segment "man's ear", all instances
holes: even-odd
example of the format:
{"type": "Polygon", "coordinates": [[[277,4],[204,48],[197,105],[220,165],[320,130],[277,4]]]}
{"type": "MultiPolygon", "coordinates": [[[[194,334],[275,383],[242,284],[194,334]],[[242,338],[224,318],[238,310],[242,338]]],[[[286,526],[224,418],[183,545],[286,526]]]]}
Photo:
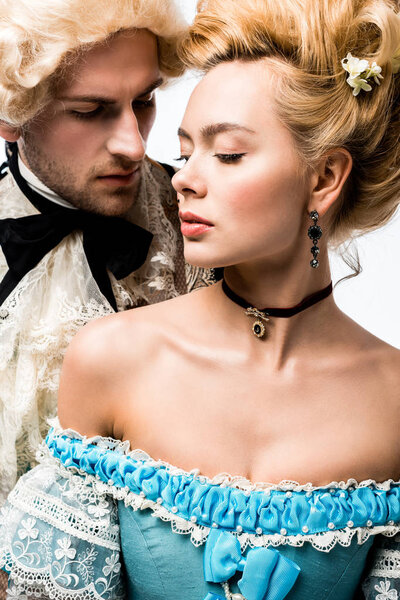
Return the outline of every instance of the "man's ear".
{"type": "Polygon", "coordinates": [[[0,136],[9,142],[15,142],[19,139],[21,134],[20,129],[14,126],[8,124],[3,121],[0,120],[0,136]]]}
{"type": "Polygon", "coordinates": [[[323,217],[339,197],[346,181],[351,171],[353,162],[350,154],[345,148],[336,148],[329,151],[319,162],[312,178],[312,183],[313,187],[311,193],[309,210],[316,210],[323,217]]]}

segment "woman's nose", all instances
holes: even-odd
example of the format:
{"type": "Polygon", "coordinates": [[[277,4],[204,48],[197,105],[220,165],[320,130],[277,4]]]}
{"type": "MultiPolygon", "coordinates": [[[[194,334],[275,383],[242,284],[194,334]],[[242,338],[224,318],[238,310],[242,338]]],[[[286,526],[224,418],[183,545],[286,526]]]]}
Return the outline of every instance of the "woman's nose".
{"type": "Polygon", "coordinates": [[[205,180],[198,169],[192,156],[188,161],[172,178],[172,184],[177,193],[185,197],[189,195],[193,195],[199,197],[205,196],[207,190],[205,180]]]}

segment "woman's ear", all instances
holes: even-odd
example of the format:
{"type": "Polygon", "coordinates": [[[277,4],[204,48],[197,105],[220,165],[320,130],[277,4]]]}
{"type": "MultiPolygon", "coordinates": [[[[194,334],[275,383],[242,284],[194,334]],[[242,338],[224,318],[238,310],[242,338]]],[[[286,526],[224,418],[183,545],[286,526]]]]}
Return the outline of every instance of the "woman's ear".
{"type": "Polygon", "coordinates": [[[19,139],[21,134],[20,129],[14,126],[8,124],[3,121],[0,120],[0,136],[9,142],[15,142],[19,139]]]}
{"type": "Polygon", "coordinates": [[[349,152],[343,148],[336,148],[327,152],[318,164],[312,179],[313,188],[311,191],[309,210],[317,210],[321,216],[325,215],[339,197],[345,183],[352,169],[352,158],[349,152]]]}

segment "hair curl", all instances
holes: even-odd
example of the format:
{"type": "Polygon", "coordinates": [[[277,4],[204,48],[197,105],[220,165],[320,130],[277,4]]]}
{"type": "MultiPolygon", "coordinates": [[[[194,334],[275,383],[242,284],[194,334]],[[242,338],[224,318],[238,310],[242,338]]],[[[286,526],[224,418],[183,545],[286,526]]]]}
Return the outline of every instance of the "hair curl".
{"type": "Polygon", "coordinates": [[[160,68],[166,76],[178,76],[185,70],[177,54],[177,46],[186,29],[186,25],[173,0],[0,0],[0,119],[18,128],[35,116],[45,105],[51,97],[53,79],[58,70],[69,56],[94,44],[104,41],[110,36],[124,29],[146,28],[158,37],[160,68]]]}
{"type": "Polygon", "coordinates": [[[188,67],[207,71],[224,61],[263,59],[277,76],[276,102],[278,114],[293,135],[301,155],[311,168],[330,149],[343,146],[352,154],[353,168],[331,224],[330,239],[333,244],[339,244],[351,236],[376,229],[388,221],[394,213],[400,200],[400,157],[399,134],[400,126],[399,75],[395,74],[400,56],[400,17],[396,4],[387,0],[262,0],[200,0],[196,18],[180,46],[180,56],[188,67]],[[375,62],[382,67],[383,79],[380,86],[373,84],[373,91],[354,97],[340,61],[348,54],[375,62]]]}

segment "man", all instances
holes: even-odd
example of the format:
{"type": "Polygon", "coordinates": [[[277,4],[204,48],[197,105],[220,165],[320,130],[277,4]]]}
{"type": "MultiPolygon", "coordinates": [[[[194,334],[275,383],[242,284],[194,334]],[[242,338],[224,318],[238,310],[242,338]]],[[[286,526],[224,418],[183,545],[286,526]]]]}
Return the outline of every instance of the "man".
{"type": "Polygon", "coordinates": [[[200,271],[190,272],[190,287],[186,283],[175,197],[167,170],[145,157],[145,145],[155,117],[154,92],[170,76],[180,75],[181,69],[175,50],[184,25],[171,0],[40,0],[18,0],[0,4],[0,135],[7,140],[8,165],[3,168],[0,189],[0,397],[0,506],[20,475],[33,465],[35,448],[47,429],[47,417],[56,415],[56,395],[62,359],[68,343],[79,328],[92,319],[125,309],[162,300],[185,292],[207,276],[200,271]]]}

